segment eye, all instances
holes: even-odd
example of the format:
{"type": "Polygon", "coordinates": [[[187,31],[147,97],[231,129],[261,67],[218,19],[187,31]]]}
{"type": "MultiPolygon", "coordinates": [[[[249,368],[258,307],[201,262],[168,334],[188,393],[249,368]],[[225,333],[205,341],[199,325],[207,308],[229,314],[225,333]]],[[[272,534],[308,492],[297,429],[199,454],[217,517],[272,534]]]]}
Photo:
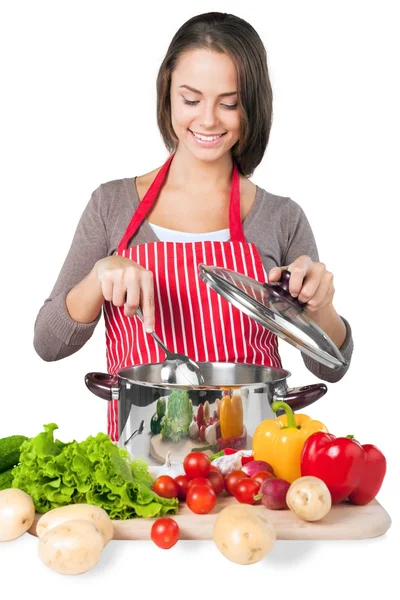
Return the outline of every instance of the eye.
{"type": "MultiPolygon", "coordinates": [[[[186,99],[183,95],[182,97],[184,104],[191,106],[194,106],[198,104],[200,102],[198,101],[193,101],[186,99]]],[[[227,109],[228,110],[235,110],[238,106],[237,102],[236,104],[231,105],[225,104],[221,104],[222,107],[227,109]]]]}
{"type": "Polygon", "coordinates": [[[191,105],[189,106],[193,106],[197,104],[198,104],[199,101],[192,101],[188,100],[184,97],[182,96],[184,104],[191,105]]]}

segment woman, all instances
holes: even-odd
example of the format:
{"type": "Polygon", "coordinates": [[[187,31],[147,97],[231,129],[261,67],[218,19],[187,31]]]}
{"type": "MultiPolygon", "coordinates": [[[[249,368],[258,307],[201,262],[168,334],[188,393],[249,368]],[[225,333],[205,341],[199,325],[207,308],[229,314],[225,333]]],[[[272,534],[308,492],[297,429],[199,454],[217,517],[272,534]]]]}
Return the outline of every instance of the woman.
{"type": "MultiPolygon", "coordinates": [[[[272,111],[272,94],[264,47],[256,31],[245,21],[229,14],[209,13],[193,17],[179,29],[172,41],[160,69],[157,82],[159,127],[170,156],[164,165],[147,174],[103,184],[94,192],[81,218],[70,250],[51,295],[45,302],[36,320],[34,346],[43,360],[59,360],[79,350],[91,336],[103,310],[105,315],[108,371],[113,374],[125,366],[149,362],[162,362],[164,357],[148,332],[156,329],[171,350],[184,353],[197,361],[232,361],[280,366],[277,338],[219,297],[198,276],[198,263],[205,263],[233,269],[261,281],[278,281],[283,267],[291,272],[290,293],[308,306],[313,318],[337,345],[348,361],[352,353],[352,339],[349,324],[333,308],[333,277],[319,261],[313,234],[301,208],[290,199],[271,195],[248,179],[262,159],[269,139],[272,111]],[[134,314],[139,305],[143,310],[144,326],[134,314]]],[[[346,368],[333,372],[304,355],[306,367],[322,380],[337,381],[345,374],[346,368]]],[[[117,410],[114,402],[109,404],[108,431],[114,441],[118,438],[117,410]]]]}

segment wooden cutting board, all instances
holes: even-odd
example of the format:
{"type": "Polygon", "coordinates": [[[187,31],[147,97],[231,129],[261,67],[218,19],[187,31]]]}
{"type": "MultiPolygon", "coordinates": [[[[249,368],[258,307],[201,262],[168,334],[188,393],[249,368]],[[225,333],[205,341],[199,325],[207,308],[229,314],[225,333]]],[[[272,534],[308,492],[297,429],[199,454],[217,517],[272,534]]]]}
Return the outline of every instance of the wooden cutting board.
{"type": "MultiPolygon", "coordinates": [[[[267,509],[261,505],[253,506],[254,510],[271,520],[276,530],[277,539],[284,540],[353,540],[377,537],[382,535],[390,528],[391,520],[388,514],[378,501],[374,500],[366,506],[356,506],[345,502],[334,506],[325,518],[317,522],[306,522],[300,519],[291,510],[283,510],[275,511],[267,509]]],[[[180,505],[179,513],[173,517],[180,527],[180,540],[211,540],[213,536],[213,526],[218,512],[230,504],[237,503],[236,499],[229,496],[220,496],[216,506],[212,512],[206,515],[196,515],[184,504],[180,505]]],[[[143,519],[139,518],[125,521],[113,521],[114,527],[114,540],[149,540],[151,527],[156,519],[143,519]]],[[[36,535],[36,524],[40,515],[36,515],[35,521],[29,531],[32,535],[36,535]]]]}

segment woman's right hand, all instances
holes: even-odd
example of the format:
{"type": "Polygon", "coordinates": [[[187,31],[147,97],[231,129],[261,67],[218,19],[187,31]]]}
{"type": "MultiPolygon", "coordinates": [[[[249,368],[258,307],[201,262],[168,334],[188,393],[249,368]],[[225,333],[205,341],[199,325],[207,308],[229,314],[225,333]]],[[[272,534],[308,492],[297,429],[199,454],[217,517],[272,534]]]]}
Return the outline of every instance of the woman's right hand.
{"type": "Polygon", "coordinates": [[[124,314],[129,317],[134,315],[139,306],[141,307],[146,331],[150,334],[154,329],[154,294],[153,273],[131,260],[122,256],[113,255],[99,260],[95,266],[97,278],[101,285],[101,289],[105,300],[112,302],[114,305],[119,307],[124,306],[124,314]]]}

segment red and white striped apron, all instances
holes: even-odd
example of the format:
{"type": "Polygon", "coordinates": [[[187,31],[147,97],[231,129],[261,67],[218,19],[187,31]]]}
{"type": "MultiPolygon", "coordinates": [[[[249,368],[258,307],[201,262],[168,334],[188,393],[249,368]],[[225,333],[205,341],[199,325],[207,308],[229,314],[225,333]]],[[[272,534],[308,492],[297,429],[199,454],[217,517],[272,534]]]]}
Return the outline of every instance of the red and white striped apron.
{"type": "MultiPolygon", "coordinates": [[[[129,242],[155,203],[174,155],[162,167],[133,216],[117,249],[116,254],[130,259],[153,273],[155,309],[155,330],[171,351],[185,354],[197,362],[209,361],[249,363],[277,367],[281,367],[276,336],[234,307],[199,278],[198,265],[202,263],[209,265],[224,267],[246,275],[260,282],[267,282],[267,276],[255,245],[245,242],[240,215],[240,181],[238,169],[234,165],[231,188],[229,212],[230,242],[151,242],[128,248],[129,242]]],[[[115,374],[122,368],[139,364],[164,362],[165,355],[150,335],[146,334],[142,322],[136,317],[125,317],[123,307],[116,307],[110,302],[104,302],[106,332],[108,373],[115,374]]],[[[118,400],[111,400],[108,409],[108,433],[113,441],[118,441],[118,400]]]]}

